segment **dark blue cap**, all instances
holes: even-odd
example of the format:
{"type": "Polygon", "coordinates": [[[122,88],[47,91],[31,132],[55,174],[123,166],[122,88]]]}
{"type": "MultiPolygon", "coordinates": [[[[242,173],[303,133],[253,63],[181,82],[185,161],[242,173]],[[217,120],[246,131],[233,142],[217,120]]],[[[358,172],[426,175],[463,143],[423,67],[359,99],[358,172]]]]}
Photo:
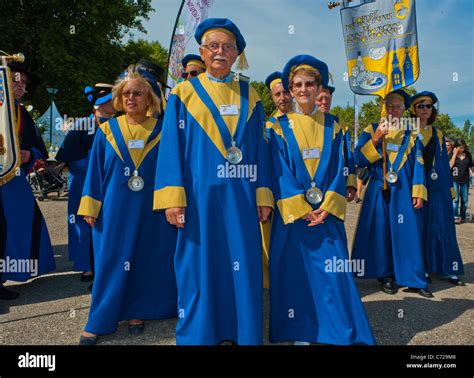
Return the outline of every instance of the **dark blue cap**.
{"type": "Polygon", "coordinates": [[[209,18],[200,23],[196,29],[195,34],[195,39],[200,46],[203,35],[209,30],[223,28],[230,32],[235,36],[237,48],[240,55],[246,46],[245,40],[237,26],[230,20],[225,18],[209,18]]]}

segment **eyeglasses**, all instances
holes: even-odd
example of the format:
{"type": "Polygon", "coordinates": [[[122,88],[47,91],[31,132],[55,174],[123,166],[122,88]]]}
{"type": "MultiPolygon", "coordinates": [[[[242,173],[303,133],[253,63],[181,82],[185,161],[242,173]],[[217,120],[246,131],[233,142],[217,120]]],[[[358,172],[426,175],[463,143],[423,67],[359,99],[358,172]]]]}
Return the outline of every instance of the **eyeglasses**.
{"type": "Polygon", "coordinates": [[[127,91],[122,93],[122,96],[126,98],[135,97],[142,97],[144,94],[144,92],[140,91],[127,91]]]}
{"type": "Polygon", "coordinates": [[[305,82],[297,82],[292,84],[292,88],[296,89],[300,89],[303,87],[303,83],[304,84],[306,88],[314,88],[316,84],[316,82],[314,81],[309,81],[305,82]]]}
{"type": "Polygon", "coordinates": [[[221,44],[217,43],[209,43],[211,44],[203,45],[201,46],[207,48],[214,53],[218,52],[220,47],[222,47],[222,50],[225,52],[236,50],[237,48],[234,44],[230,43],[225,43],[221,44]]]}
{"type": "Polygon", "coordinates": [[[199,75],[199,72],[195,70],[193,70],[189,72],[183,72],[181,75],[181,76],[183,79],[187,79],[189,77],[187,76],[195,77],[199,75]]]}
{"type": "Polygon", "coordinates": [[[415,108],[420,109],[430,109],[434,106],[431,104],[420,104],[415,106],[417,107],[415,108]]]}

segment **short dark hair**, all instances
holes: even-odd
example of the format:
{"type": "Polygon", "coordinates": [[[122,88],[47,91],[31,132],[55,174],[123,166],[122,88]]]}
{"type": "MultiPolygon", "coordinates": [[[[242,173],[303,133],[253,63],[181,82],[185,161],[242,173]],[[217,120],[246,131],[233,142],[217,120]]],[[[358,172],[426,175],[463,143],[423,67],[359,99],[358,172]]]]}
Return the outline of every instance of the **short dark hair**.
{"type": "Polygon", "coordinates": [[[454,147],[458,147],[463,146],[465,147],[465,152],[469,152],[468,146],[467,145],[464,139],[457,139],[454,145],[454,147]]]}

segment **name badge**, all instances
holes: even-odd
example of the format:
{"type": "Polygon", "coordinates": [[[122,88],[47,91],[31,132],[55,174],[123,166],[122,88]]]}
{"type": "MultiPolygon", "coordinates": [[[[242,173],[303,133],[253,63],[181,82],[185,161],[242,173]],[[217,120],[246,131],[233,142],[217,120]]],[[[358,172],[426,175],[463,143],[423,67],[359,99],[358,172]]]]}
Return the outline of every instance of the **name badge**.
{"type": "Polygon", "coordinates": [[[128,148],[131,149],[143,149],[144,147],[144,140],[129,140],[128,144],[128,148]]]}
{"type": "Polygon", "coordinates": [[[303,158],[304,160],[309,159],[320,158],[320,149],[318,148],[305,148],[307,149],[303,149],[303,158]]]}
{"type": "Polygon", "coordinates": [[[398,152],[399,148],[400,147],[396,144],[391,143],[387,143],[386,147],[387,151],[398,152]]]}
{"type": "Polygon", "coordinates": [[[220,105],[220,114],[223,115],[238,115],[239,113],[237,105],[220,105]]]}

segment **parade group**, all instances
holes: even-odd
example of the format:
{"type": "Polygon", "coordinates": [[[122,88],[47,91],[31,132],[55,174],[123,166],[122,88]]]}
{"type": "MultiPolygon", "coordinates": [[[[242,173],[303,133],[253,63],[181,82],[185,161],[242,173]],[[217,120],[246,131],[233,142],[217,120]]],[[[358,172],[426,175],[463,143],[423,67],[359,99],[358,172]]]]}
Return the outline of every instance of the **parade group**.
{"type": "MultiPolygon", "coordinates": [[[[375,345],[376,341],[353,278],[377,279],[382,291],[392,296],[401,288],[431,299],[431,278],[444,279],[457,286],[462,285],[463,264],[456,238],[453,205],[455,194],[446,137],[432,125],[436,118],[437,95],[426,90],[410,97],[402,88],[392,92],[382,101],[388,115],[377,124],[369,125],[361,132],[356,147],[351,149],[351,136],[343,121],[329,112],[334,88],[329,85],[329,67],[321,60],[309,55],[298,55],[290,59],[281,71],[269,75],[266,82],[278,111],[267,121],[258,94],[245,77],[230,70],[236,61],[239,71],[248,67],[245,55],[246,42],[237,26],[228,19],[211,18],[200,23],[195,33],[200,55],[187,55],[183,60],[183,79],[165,100],[155,65],[145,60],[128,67],[113,85],[100,83],[86,88],[85,94],[94,109],[89,119],[97,127],[94,133],[72,128],[55,158],[69,166],[68,241],[69,256],[83,281],[91,280],[92,299],[89,317],[79,341],[80,345],[96,345],[101,335],[115,333],[120,321],[127,321],[130,335],[143,334],[146,320],[177,318],[176,337],[177,345],[263,344],[263,290],[270,288],[270,343],[375,345]],[[366,185],[350,256],[344,223],[347,201],[358,200],[358,181],[366,185]],[[420,128],[401,128],[393,125],[407,114],[420,128]]],[[[0,188],[0,258],[38,260],[38,276],[55,270],[54,256],[46,224],[25,176],[37,159],[47,158],[47,151],[28,112],[19,104],[30,74],[21,63],[10,63],[22,152],[22,174],[0,188]]],[[[27,281],[34,276],[29,272],[1,272],[1,281],[27,281]]],[[[13,300],[19,295],[2,284],[0,298],[13,300]]],[[[455,153],[472,160],[462,145],[455,153]]]]}

